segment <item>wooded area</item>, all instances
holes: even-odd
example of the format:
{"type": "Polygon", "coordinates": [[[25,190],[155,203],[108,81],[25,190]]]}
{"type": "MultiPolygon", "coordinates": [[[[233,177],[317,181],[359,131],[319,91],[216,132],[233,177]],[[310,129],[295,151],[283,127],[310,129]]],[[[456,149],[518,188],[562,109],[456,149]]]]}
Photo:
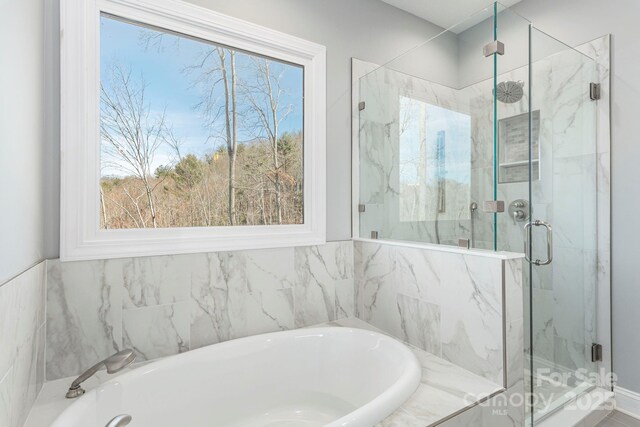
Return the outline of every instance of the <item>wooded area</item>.
{"type": "Polygon", "coordinates": [[[205,50],[197,63],[189,65],[184,69],[201,95],[201,101],[192,108],[208,131],[212,149],[204,154],[184,153],[183,143],[174,133],[167,113],[157,113],[159,106],[150,106],[145,96],[146,84],[143,75],[139,76],[125,66],[115,64],[103,78],[101,101],[102,165],[119,171],[118,175],[101,176],[101,226],[106,229],[280,224],[303,224],[303,140],[302,123],[298,131],[282,132],[282,123],[293,110],[293,106],[285,101],[281,80],[288,65],[221,47],[211,46],[205,50]],[[167,164],[154,168],[154,159],[160,151],[171,153],[174,160],[167,164]],[[242,73],[238,73],[238,55],[244,55],[242,73]],[[241,141],[241,135],[253,135],[249,140],[241,141]]]}

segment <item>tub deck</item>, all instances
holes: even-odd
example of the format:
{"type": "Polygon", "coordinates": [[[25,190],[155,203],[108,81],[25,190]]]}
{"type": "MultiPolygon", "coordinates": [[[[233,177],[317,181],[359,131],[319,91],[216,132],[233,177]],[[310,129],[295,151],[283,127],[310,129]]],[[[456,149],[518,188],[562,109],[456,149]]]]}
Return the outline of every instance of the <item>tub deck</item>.
{"type": "MultiPolygon", "coordinates": [[[[416,355],[422,367],[422,380],[419,387],[409,400],[402,405],[396,412],[377,425],[377,427],[422,427],[435,425],[460,413],[487,397],[503,390],[501,386],[451,363],[415,347],[407,345],[416,355]]],[[[64,397],[70,383],[76,377],[71,377],[45,383],[29,415],[24,427],[49,427],[56,417],[74,401],[64,397]]],[[[384,332],[355,317],[319,325],[318,327],[332,326],[341,327],[351,327],[372,330],[384,334],[384,332]]],[[[115,377],[102,371],[85,383],[87,390],[96,387],[102,382],[115,377]]]]}

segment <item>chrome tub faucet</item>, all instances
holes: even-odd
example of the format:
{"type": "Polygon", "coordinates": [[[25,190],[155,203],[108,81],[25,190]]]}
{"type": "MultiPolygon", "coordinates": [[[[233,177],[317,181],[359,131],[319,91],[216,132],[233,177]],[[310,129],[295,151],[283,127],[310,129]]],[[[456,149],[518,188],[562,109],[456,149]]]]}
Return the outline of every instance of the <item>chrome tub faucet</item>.
{"type": "Polygon", "coordinates": [[[76,380],[74,380],[66,394],[66,398],[77,398],[86,392],[80,385],[95,374],[98,370],[104,366],[109,374],[117,373],[135,361],[136,356],[133,350],[129,349],[125,349],[99,362],[80,375],[76,380]]]}

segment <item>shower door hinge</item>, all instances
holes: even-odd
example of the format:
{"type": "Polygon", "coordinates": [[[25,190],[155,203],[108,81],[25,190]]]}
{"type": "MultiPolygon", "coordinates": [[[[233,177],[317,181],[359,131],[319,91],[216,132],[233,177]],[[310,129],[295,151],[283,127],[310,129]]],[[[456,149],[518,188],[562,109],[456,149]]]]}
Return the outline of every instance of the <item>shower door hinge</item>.
{"type": "Polygon", "coordinates": [[[371,236],[370,234],[371,239],[379,239],[379,235],[378,231],[371,231],[371,236]]]}
{"type": "Polygon", "coordinates": [[[501,213],[505,211],[505,202],[500,200],[492,200],[490,201],[485,201],[483,205],[483,212],[488,213],[501,213]]]}
{"type": "Polygon", "coordinates": [[[358,212],[360,213],[364,213],[366,210],[366,205],[364,204],[359,204],[358,207],[358,212]]]}
{"type": "Polygon", "coordinates": [[[505,45],[501,42],[497,40],[495,40],[483,46],[483,53],[484,57],[488,57],[494,54],[504,55],[505,51],[505,45]]]}
{"type": "Polygon", "coordinates": [[[358,107],[359,111],[363,111],[366,107],[366,103],[364,101],[360,101],[362,102],[359,102],[358,107]]]}
{"type": "Polygon", "coordinates": [[[591,83],[590,84],[590,99],[596,101],[594,100],[599,100],[601,97],[601,85],[598,83],[593,82],[591,83]]]}
{"type": "Polygon", "coordinates": [[[603,359],[603,349],[601,344],[593,343],[591,349],[591,358],[592,362],[601,362],[603,359]]]}

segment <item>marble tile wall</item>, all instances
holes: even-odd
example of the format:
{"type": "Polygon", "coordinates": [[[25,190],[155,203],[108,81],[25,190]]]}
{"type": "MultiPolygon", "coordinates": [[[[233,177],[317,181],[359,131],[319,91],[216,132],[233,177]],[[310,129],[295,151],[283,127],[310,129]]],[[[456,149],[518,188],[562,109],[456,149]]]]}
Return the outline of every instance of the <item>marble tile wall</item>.
{"type": "Polygon", "coordinates": [[[520,258],[510,260],[484,254],[446,252],[441,250],[374,242],[354,241],[354,255],[357,317],[384,331],[481,376],[500,384],[505,384],[505,360],[509,361],[507,372],[511,368],[515,378],[522,378],[523,301],[522,296],[522,262],[520,258]],[[509,290],[503,294],[503,279],[509,290]],[[508,352],[504,345],[506,337],[510,346],[508,352]],[[508,302],[514,309],[504,310],[508,302]]]}
{"type": "Polygon", "coordinates": [[[455,140],[455,134],[448,142],[445,167],[453,178],[444,180],[443,210],[437,209],[438,191],[436,169],[433,165],[434,147],[426,147],[427,166],[424,181],[417,185],[401,184],[402,169],[406,167],[400,154],[407,151],[401,148],[401,126],[408,126],[400,108],[401,96],[468,115],[470,111],[470,91],[464,90],[460,91],[383,67],[378,69],[373,64],[353,59],[353,94],[356,108],[360,100],[366,101],[366,107],[363,111],[353,108],[354,141],[358,141],[353,153],[359,160],[357,190],[360,203],[365,205],[366,210],[359,215],[357,222],[361,237],[367,238],[372,231],[377,231],[381,238],[456,245],[458,238],[469,236],[470,168],[470,148],[463,142],[455,140]],[[413,206],[413,190],[421,193],[421,209],[407,211],[407,205],[413,206]]]}
{"type": "Polygon", "coordinates": [[[44,359],[45,339],[45,262],[43,261],[6,283],[0,285],[0,427],[21,427],[25,420],[44,382],[45,363],[44,359]]]}
{"type": "Polygon", "coordinates": [[[262,333],[296,328],[352,316],[354,312],[353,247],[351,240],[319,246],[183,255],[72,262],[48,261],[47,323],[47,380],[79,374],[82,370],[123,347],[133,347],[143,361],[178,353],[226,340],[262,333]]]}

